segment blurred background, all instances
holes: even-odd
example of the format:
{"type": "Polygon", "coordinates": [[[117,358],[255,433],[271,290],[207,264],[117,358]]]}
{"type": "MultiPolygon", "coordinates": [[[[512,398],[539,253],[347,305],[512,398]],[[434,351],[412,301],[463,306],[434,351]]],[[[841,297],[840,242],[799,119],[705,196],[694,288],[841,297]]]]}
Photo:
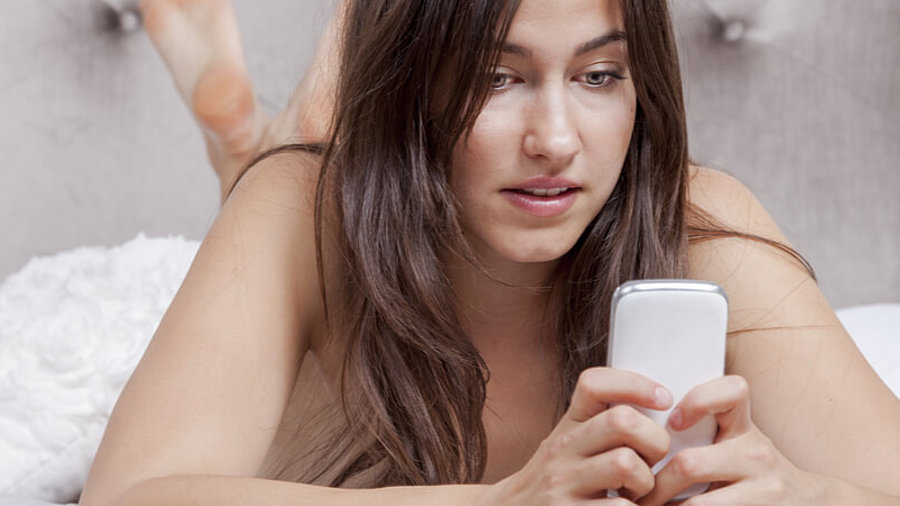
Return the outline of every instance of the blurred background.
{"type": "MultiPolygon", "coordinates": [[[[792,243],[815,266],[823,290],[834,307],[875,302],[900,302],[900,0],[673,0],[672,5],[684,73],[692,151],[695,161],[729,172],[746,183],[770,211],[792,243]]],[[[0,279],[21,268],[29,258],[85,245],[118,245],[138,235],[202,238],[218,207],[218,185],[207,163],[202,138],[132,11],[132,0],[0,0],[0,232],[0,279]]],[[[332,11],[332,0],[234,0],[249,68],[260,101],[271,113],[281,109],[311,58],[319,34],[332,11]]]]}

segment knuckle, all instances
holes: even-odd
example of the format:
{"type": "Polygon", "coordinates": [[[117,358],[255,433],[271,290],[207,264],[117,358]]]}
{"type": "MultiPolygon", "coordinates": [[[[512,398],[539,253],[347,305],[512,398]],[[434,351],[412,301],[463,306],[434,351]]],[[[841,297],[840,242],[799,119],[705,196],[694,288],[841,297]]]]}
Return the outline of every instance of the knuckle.
{"type": "Polygon", "coordinates": [[[549,459],[554,460],[560,458],[572,444],[573,436],[567,433],[561,435],[558,437],[546,440],[542,444],[545,448],[546,454],[549,459]]]}
{"type": "Polygon", "coordinates": [[[558,466],[553,466],[544,474],[544,482],[549,490],[557,491],[566,488],[570,473],[563,472],[558,466]]]}
{"type": "Polygon", "coordinates": [[[618,405],[608,410],[608,422],[611,429],[615,432],[621,434],[630,434],[634,433],[639,422],[639,415],[635,409],[630,406],[624,405],[618,405]]]}
{"type": "Polygon", "coordinates": [[[611,465],[613,473],[618,477],[630,476],[636,473],[640,469],[643,462],[635,452],[629,448],[620,448],[612,452],[611,459],[611,465]]]}
{"type": "Polygon", "coordinates": [[[772,499],[777,499],[785,497],[788,487],[784,480],[777,476],[773,476],[761,483],[759,492],[761,493],[763,497],[768,497],[772,499]]]}
{"type": "Polygon", "coordinates": [[[750,392],[750,386],[748,382],[744,377],[735,375],[736,376],[732,376],[733,387],[738,398],[743,399],[749,398],[750,392]]]}
{"type": "Polygon", "coordinates": [[[709,500],[705,497],[701,495],[697,495],[699,496],[694,496],[681,503],[681,506],[712,506],[713,502],[709,500]]]}
{"type": "Polygon", "coordinates": [[[759,444],[751,445],[747,450],[746,458],[755,465],[764,468],[770,467],[775,464],[777,460],[777,452],[771,444],[766,442],[759,444]]]}
{"type": "Polygon", "coordinates": [[[697,454],[689,449],[680,452],[673,457],[670,464],[677,475],[684,477],[693,477],[700,474],[702,466],[701,460],[697,454]]]}
{"type": "Polygon", "coordinates": [[[582,371],[579,375],[576,385],[576,390],[584,390],[593,391],[595,382],[596,372],[594,368],[589,368],[582,371]]]}

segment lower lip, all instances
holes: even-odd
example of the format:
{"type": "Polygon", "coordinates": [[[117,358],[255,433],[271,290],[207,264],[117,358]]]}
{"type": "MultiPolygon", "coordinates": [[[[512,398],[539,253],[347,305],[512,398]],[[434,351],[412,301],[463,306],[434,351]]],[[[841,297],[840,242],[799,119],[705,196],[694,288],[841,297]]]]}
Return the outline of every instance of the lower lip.
{"type": "Polygon", "coordinates": [[[542,217],[552,217],[557,216],[567,211],[574,204],[578,190],[570,190],[556,196],[538,196],[511,190],[503,190],[502,193],[510,202],[533,216],[542,217]]]}

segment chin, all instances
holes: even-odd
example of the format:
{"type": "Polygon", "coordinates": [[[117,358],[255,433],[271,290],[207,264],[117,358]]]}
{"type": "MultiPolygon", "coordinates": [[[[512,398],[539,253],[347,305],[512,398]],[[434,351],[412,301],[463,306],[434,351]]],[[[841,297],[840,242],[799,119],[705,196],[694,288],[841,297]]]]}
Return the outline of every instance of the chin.
{"type": "Polygon", "coordinates": [[[514,252],[508,257],[513,262],[525,264],[554,262],[560,259],[568,250],[564,251],[554,252],[543,251],[537,252],[524,252],[520,251],[514,252]]]}
{"type": "Polygon", "coordinates": [[[501,254],[511,261],[519,263],[544,263],[557,261],[570,251],[576,241],[561,241],[557,239],[544,241],[535,240],[523,241],[518,242],[518,246],[514,242],[501,250],[501,254]]]}
{"type": "Polygon", "coordinates": [[[553,229],[520,229],[503,233],[467,234],[467,238],[475,253],[485,265],[498,267],[502,265],[517,264],[524,266],[528,264],[544,264],[558,261],[574,247],[582,231],[576,227],[557,227],[553,229]]]}

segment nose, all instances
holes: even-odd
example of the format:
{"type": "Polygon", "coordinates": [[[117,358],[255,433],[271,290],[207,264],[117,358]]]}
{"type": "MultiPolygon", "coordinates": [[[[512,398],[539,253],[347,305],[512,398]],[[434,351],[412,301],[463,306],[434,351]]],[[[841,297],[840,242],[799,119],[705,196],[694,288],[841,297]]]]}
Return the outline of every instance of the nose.
{"type": "Polygon", "coordinates": [[[527,156],[544,161],[555,166],[566,166],[581,149],[581,142],[574,118],[564,90],[548,90],[538,94],[528,109],[526,120],[527,124],[523,144],[523,149],[527,156]]]}

